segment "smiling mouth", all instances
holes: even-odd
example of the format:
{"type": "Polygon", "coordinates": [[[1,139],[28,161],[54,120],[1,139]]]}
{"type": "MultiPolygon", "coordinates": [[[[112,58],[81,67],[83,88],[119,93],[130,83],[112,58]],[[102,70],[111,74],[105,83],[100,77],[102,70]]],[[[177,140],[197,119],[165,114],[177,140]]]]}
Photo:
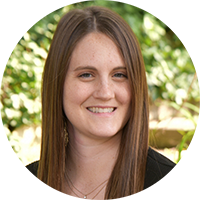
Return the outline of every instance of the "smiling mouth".
{"type": "Polygon", "coordinates": [[[92,107],[88,107],[87,109],[92,112],[95,113],[111,113],[117,108],[112,107],[108,108],[104,108],[92,107]]]}

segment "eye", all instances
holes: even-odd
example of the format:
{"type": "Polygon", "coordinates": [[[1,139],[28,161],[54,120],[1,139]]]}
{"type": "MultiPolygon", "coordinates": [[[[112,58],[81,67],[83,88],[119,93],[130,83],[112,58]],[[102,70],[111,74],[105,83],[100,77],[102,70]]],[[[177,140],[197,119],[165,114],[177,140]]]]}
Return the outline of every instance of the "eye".
{"type": "Polygon", "coordinates": [[[79,75],[79,77],[84,78],[89,78],[93,77],[91,73],[82,73],[84,74],[79,75]]]}
{"type": "Polygon", "coordinates": [[[116,73],[115,72],[114,77],[119,78],[128,78],[126,74],[122,73],[116,73]]]}

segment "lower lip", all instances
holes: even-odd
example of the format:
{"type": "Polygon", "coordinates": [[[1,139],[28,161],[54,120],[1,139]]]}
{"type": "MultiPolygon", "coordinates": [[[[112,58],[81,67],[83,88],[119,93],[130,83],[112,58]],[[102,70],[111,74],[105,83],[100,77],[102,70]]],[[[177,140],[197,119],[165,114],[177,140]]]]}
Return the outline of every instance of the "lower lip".
{"type": "Polygon", "coordinates": [[[109,113],[108,112],[106,113],[95,113],[87,109],[91,114],[101,117],[101,116],[104,117],[109,117],[113,115],[116,111],[118,109],[116,109],[113,111],[109,113]]]}

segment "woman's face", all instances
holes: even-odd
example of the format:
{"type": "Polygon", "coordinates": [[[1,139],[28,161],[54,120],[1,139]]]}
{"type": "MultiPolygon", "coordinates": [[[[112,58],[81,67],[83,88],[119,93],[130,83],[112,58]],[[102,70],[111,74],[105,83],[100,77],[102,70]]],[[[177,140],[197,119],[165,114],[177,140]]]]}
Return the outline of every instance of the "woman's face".
{"type": "Polygon", "coordinates": [[[131,93],[129,83],[127,76],[127,71],[122,58],[117,47],[114,42],[105,35],[100,33],[90,33],[83,38],[77,45],[73,51],[68,71],[66,77],[64,85],[63,105],[65,113],[71,125],[70,127],[69,134],[73,134],[74,137],[78,136],[79,138],[88,137],[92,139],[100,139],[112,137],[121,130],[127,122],[130,116],[130,109],[131,93]]]}

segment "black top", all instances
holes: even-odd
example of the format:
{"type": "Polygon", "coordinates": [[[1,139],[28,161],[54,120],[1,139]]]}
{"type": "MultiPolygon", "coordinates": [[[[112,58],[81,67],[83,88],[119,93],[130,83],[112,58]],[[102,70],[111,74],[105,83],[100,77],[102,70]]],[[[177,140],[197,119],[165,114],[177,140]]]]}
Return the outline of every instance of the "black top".
{"type": "MultiPolygon", "coordinates": [[[[175,165],[175,163],[174,163],[167,158],[150,148],[149,149],[148,151],[147,164],[145,178],[144,189],[145,189],[151,186],[157,182],[161,179],[171,171],[175,165]]],[[[37,176],[37,172],[39,161],[36,161],[26,166],[29,171],[36,176],[37,176]]]]}

